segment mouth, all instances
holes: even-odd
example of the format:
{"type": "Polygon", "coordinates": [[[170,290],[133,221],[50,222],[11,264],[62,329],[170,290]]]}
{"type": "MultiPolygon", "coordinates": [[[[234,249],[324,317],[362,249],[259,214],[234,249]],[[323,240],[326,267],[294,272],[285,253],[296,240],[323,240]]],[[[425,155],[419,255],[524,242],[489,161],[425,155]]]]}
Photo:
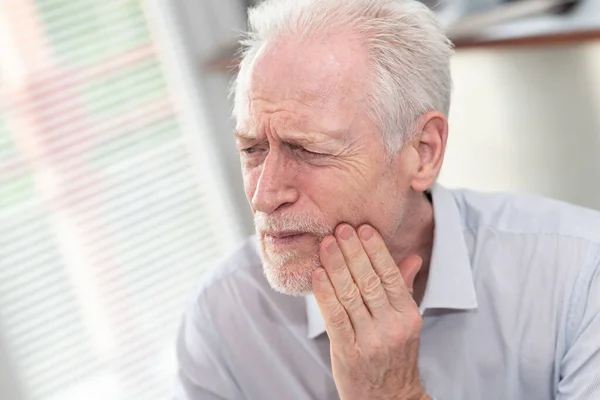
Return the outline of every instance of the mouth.
{"type": "Polygon", "coordinates": [[[264,232],[265,236],[268,236],[276,238],[283,238],[305,234],[305,232],[299,231],[293,231],[289,230],[291,231],[270,231],[264,232]]]}
{"type": "Polygon", "coordinates": [[[310,234],[305,232],[299,231],[272,231],[270,232],[265,232],[264,237],[265,241],[273,245],[280,246],[292,245],[296,244],[300,241],[310,236],[310,234]]]}

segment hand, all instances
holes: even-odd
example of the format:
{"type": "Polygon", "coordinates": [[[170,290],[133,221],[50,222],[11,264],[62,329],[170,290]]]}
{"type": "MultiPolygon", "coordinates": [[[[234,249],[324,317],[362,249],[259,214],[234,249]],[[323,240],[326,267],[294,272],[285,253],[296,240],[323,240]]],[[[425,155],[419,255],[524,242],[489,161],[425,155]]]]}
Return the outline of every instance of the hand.
{"type": "Polygon", "coordinates": [[[396,265],[378,232],[369,225],[362,225],[357,232],[349,225],[341,224],[336,229],[334,236],[328,236],[321,242],[320,257],[323,268],[319,268],[313,272],[313,291],[326,324],[327,332],[331,342],[331,357],[334,380],[341,400],[372,400],[389,399],[416,400],[429,399],[421,385],[417,366],[420,334],[422,323],[420,312],[411,295],[413,282],[423,260],[417,256],[411,256],[396,265]]]}

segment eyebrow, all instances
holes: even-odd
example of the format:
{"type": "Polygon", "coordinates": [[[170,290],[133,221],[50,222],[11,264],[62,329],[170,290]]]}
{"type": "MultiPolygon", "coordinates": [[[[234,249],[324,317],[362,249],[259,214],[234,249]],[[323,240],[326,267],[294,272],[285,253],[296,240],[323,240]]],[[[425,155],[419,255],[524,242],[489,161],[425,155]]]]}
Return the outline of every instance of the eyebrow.
{"type": "MultiPolygon", "coordinates": [[[[311,137],[292,137],[290,138],[283,138],[280,140],[284,143],[296,145],[305,145],[317,143],[318,141],[311,137]]],[[[236,140],[242,143],[252,143],[257,140],[256,136],[250,133],[235,130],[234,133],[236,140]]]]}
{"type": "Polygon", "coordinates": [[[235,130],[234,133],[236,140],[244,142],[251,142],[256,140],[256,136],[237,130],[235,130]]]}
{"type": "MultiPolygon", "coordinates": [[[[329,151],[334,151],[325,143],[335,143],[339,146],[346,146],[351,139],[343,133],[347,133],[347,129],[342,130],[332,130],[326,133],[315,131],[319,136],[325,135],[327,139],[319,139],[313,136],[306,137],[304,134],[300,135],[296,135],[301,132],[294,132],[297,134],[292,137],[282,138],[281,142],[287,145],[302,147],[306,148],[315,145],[319,146],[320,145],[324,146],[323,149],[329,149],[329,151]],[[334,135],[333,137],[329,135],[334,135]]],[[[254,146],[258,141],[257,137],[252,130],[248,131],[235,129],[234,132],[238,147],[245,147],[254,146]]]]}

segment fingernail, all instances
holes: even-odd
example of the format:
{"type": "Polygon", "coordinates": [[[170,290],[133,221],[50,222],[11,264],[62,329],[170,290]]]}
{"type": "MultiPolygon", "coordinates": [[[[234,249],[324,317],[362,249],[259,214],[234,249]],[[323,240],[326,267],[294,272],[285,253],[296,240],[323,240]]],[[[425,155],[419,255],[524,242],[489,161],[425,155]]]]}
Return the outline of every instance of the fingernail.
{"type": "Polygon", "coordinates": [[[351,238],[353,234],[353,229],[349,226],[347,225],[343,225],[339,231],[339,235],[343,240],[347,240],[351,238]]]}
{"type": "Polygon", "coordinates": [[[329,254],[334,254],[337,249],[337,244],[335,239],[333,238],[332,238],[328,241],[330,242],[326,244],[326,249],[329,254]]]}
{"type": "Polygon", "coordinates": [[[370,226],[364,225],[359,230],[359,232],[358,232],[361,238],[362,239],[366,241],[370,239],[373,235],[374,231],[370,226]]]}

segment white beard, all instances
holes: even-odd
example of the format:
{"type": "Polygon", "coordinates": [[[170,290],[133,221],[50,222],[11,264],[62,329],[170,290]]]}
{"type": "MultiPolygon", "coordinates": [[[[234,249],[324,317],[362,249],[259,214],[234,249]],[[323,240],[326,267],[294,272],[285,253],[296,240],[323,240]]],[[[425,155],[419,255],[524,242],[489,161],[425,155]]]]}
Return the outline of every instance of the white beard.
{"type": "Polygon", "coordinates": [[[319,244],[324,237],[332,233],[333,229],[329,228],[324,224],[307,215],[293,215],[286,217],[271,218],[258,212],[255,216],[255,226],[258,234],[263,264],[263,271],[268,282],[273,289],[284,294],[295,296],[302,296],[312,293],[312,272],[320,266],[319,251],[319,244]],[[264,232],[271,230],[293,230],[305,232],[314,235],[316,239],[314,249],[277,251],[269,246],[264,239],[264,232]]]}
{"type": "Polygon", "coordinates": [[[274,252],[261,243],[262,250],[263,270],[267,280],[273,289],[284,294],[295,296],[300,296],[307,295],[312,293],[312,272],[321,265],[318,255],[318,248],[314,251],[312,255],[304,255],[297,252],[274,252]]]}

